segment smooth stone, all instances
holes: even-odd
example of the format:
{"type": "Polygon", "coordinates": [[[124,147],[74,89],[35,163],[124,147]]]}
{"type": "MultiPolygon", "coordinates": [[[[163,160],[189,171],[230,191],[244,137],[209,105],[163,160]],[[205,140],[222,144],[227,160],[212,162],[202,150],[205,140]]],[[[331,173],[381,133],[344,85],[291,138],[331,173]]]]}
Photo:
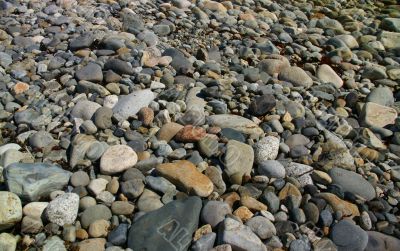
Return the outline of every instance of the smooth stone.
{"type": "Polygon", "coordinates": [[[11,192],[1,191],[0,192],[0,205],[2,205],[0,208],[0,231],[5,230],[13,226],[22,220],[22,204],[20,198],[15,194],[11,192]]]}
{"type": "Polygon", "coordinates": [[[197,170],[195,165],[188,161],[184,160],[181,160],[173,163],[159,164],[156,168],[157,172],[162,176],[178,187],[186,192],[192,193],[202,197],[206,197],[212,193],[213,189],[213,184],[209,178],[197,170]]]}
{"type": "Polygon", "coordinates": [[[109,233],[107,238],[108,242],[112,243],[113,245],[122,246],[126,243],[129,226],[129,225],[124,223],[119,225],[109,233]]]}
{"type": "Polygon", "coordinates": [[[90,225],[92,223],[99,219],[107,220],[111,219],[112,215],[111,211],[108,207],[104,205],[99,204],[88,208],[80,215],[80,221],[82,225],[83,228],[87,229],[90,225]]]}
{"type": "Polygon", "coordinates": [[[176,187],[169,181],[163,177],[159,177],[147,176],[146,179],[146,183],[151,189],[162,193],[166,193],[168,191],[172,191],[176,190],[176,187]]]}
{"type": "Polygon", "coordinates": [[[255,216],[247,221],[245,224],[247,226],[262,239],[266,239],[270,238],[275,235],[276,235],[276,230],[274,224],[272,223],[266,218],[262,216],[255,216]]]}
{"type": "Polygon", "coordinates": [[[42,251],[67,251],[67,250],[64,244],[64,241],[62,240],[57,236],[52,236],[46,240],[44,245],[42,251]]]}
{"type": "Polygon", "coordinates": [[[321,83],[333,83],[336,88],[338,88],[342,87],[343,83],[343,81],[337,74],[329,65],[324,64],[319,66],[316,76],[323,82],[321,83]]]}
{"type": "Polygon", "coordinates": [[[332,228],[330,235],[332,240],[338,248],[338,251],[342,251],[346,250],[347,251],[352,250],[356,251],[365,249],[368,243],[368,234],[353,222],[349,220],[342,220],[335,224],[332,228]]]}
{"type": "Polygon", "coordinates": [[[251,103],[249,107],[250,113],[256,116],[262,116],[266,114],[273,109],[276,105],[276,101],[274,96],[270,94],[267,94],[263,95],[254,99],[251,103]]]}
{"type": "Polygon", "coordinates": [[[20,163],[15,163],[10,165],[5,169],[4,174],[8,189],[19,196],[24,201],[36,201],[47,196],[54,191],[63,189],[67,185],[71,175],[71,173],[57,166],[44,163],[34,163],[30,164],[20,163]]]}
{"type": "Polygon", "coordinates": [[[219,226],[218,233],[218,245],[227,244],[231,245],[233,250],[243,250],[262,251],[266,251],[267,249],[266,247],[255,233],[251,229],[251,228],[235,220],[230,218],[226,218],[219,226]]]}
{"type": "Polygon", "coordinates": [[[258,164],[258,169],[259,174],[264,175],[270,178],[284,178],[286,174],[286,171],[284,167],[279,161],[273,160],[264,160],[264,161],[258,164]]]}
{"type": "Polygon", "coordinates": [[[126,62],[119,59],[109,59],[104,65],[104,69],[105,71],[110,70],[118,74],[125,74],[130,75],[134,74],[134,71],[131,65],[130,65],[126,62]]]}
{"type": "Polygon", "coordinates": [[[268,136],[261,139],[253,146],[255,155],[255,160],[258,164],[264,161],[268,160],[272,160],[276,159],[279,151],[279,143],[280,143],[278,138],[273,136],[268,136]]]}
{"type": "Polygon", "coordinates": [[[97,64],[93,63],[90,63],[84,67],[80,69],[75,72],[75,77],[79,80],[77,81],[84,80],[94,82],[101,82],[103,79],[103,75],[101,67],[97,64]]]}
{"type": "Polygon", "coordinates": [[[7,233],[1,233],[0,236],[0,250],[5,251],[16,251],[17,245],[18,239],[19,241],[19,236],[15,236],[11,234],[7,233]]]}
{"type": "Polygon", "coordinates": [[[212,249],[213,249],[217,234],[213,232],[211,232],[200,237],[200,239],[196,240],[191,247],[191,250],[196,251],[208,251],[212,249]]]}
{"type": "Polygon", "coordinates": [[[137,114],[141,108],[146,107],[154,100],[155,94],[149,89],[145,89],[130,93],[129,95],[125,95],[119,96],[119,99],[117,103],[113,108],[113,115],[118,121],[122,121],[127,119],[137,114]]]}
{"type": "Polygon", "coordinates": [[[224,159],[225,168],[224,171],[228,176],[233,184],[242,184],[242,176],[250,176],[251,171],[253,166],[254,158],[254,153],[253,148],[249,145],[240,142],[235,140],[229,140],[226,146],[226,151],[224,159]]]}
{"type": "Polygon", "coordinates": [[[279,79],[285,81],[292,83],[295,86],[308,88],[312,86],[313,82],[310,76],[308,76],[306,72],[302,69],[296,66],[293,66],[282,69],[279,74],[279,79]]]}
{"type": "Polygon", "coordinates": [[[193,234],[198,227],[199,216],[202,205],[199,197],[190,197],[184,200],[177,200],[169,203],[157,210],[147,213],[134,222],[129,231],[127,246],[134,250],[141,250],[154,251],[166,249],[167,250],[187,250],[191,242],[193,234]],[[175,238],[179,232],[179,238],[175,238]]]}
{"type": "Polygon", "coordinates": [[[71,40],[69,44],[69,48],[73,51],[75,51],[81,49],[90,47],[94,41],[94,36],[90,33],[85,33],[71,40]]]}
{"type": "Polygon", "coordinates": [[[13,143],[7,143],[9,144],[5,144],[1,146],[0,147],[0,156],[1,156],[6,152],[11,149],[19,151],[21,148],[22,147],[17,144],[13,143]]]}
{"type": "Polygon", "coordinates": [[[120,183],[120,188],[122,193],[128,198],[132,200],[137,198],[143,193],[145,185],[144,186],[143,180],[139,179],[131,179],[124,182],[120,183]]]}
{"type": "Polygon", "coordinates": [[[400,41],[400,33],[398,32],[383,31],[379,34],[378,38],[379,40],[383,45],[386,49],[394,49],[399,47],[400,41]]]}
{"type": "Polygon", "coordinates": [[[88,184],[87,188],[90,192],[96,196],[98,195],[105,190],[108,183],[109,183],[106,179],[102,178],[98,178],[90,181],[89,186],[88,184]]]}
{"type": "Polygon", "coordinates": [[[93,238],[91,239],[83,240],[83,241],[76,243],[74,243],[73,248],[74,251],[104,251],[105,249],[106,239],[102,238],[93,238]]]}
{"type": "Polygon", "coordinates": [[[115,145],[110,147],[105,151],[100,160],[100,171],[102,174],[106,174],[110,175],[122,172],[134,166],[137,162],[138,158],[136,153],[131,147],[124,145],[115,145]]]}
{"type": "Polygon", "coordinates": [[[393,92],[391,91],[389,87],[380,87],[373,89],[368,95],[365,102],[371,102],[384,106],[391,106],[393,105],[395,101],[393,96],[393,92]]]}
{"type": "Polygon", "coordinates": [[[332,183],[338,185],[342,187],[343,191],[352,193],[360,196],[367,200],[371,200],[376,197],[376,193],[374,187],[366,180],[360,175],[354,172],[339,168],[334,168],[329,171],[329,174],[332,179],[332,183]]]}
{"type": "Polygon", "coordinates": [[[173,122],[171,122],[163,125],[157,133],[157,137],[159,140],[163,140],[167,142],[169,142],[172,138],[176,137],[175,136],[184,126],[181,125],[173,122]]]}
{"type": "Polygon", "coordinates": [[[112,213],[116,215],[130,215],[133,213],[135,206],[127,201],[114,201],[111,206],[112,213]]]}
{"type": "Polygon", "coordinates": [[[207,201],[204,205],[202,210],[201,213],[201,219],[203,223],[210,224],[212,228],[215,228],[218,224],[224,220],[226,215],[232,213],[232,209],[231,208],[227,203],[219,201],[207,201]]]}
{"type": "Polygon", "coordinates": [[[222,135],[220,136],[229,140],[235,140],[240,142],[245,143],[246,139],[244,135],[239,131],[231,128],[223,128],[220,133],[222,135]]]}
{"type": "Polygon", "coordinates": [[[161,201],[161,197],[156,193],[148,189],[144,189],[143,193],[142,193],[137,202],[137,206],[140,212],[148,212],[156,210],[160,208],[164,205],[161,201]]]}
{"type": "MultiPolygon", "coordinates": [[[[357,206],[356,205],[341,199],[335,195],[331,193],[320,193],[315,195],[315,197],[324,199],[325,200],[330,204],[334,211],[338,211],[339,212],[344,216],[360,216],[360,213],[357,206]]],[[[322,211],[321,214],[322,216],[322,211]]]]}
{"type": "Polygon", "coordinates": [[[258,66],[260,70],[265,72],[272,76],[275,74],[280,74],[281,70],[285,68],[290,67],[290,64],[287,58],[283,56],[276,54],[270,54],[272,55],[267,55],[266,59],[264,59],[260,61],[258,66]]]}
{"type": "Polygon", "coordinates": [[[33,202],[26,204],[23,208],[23,212],[24,216],[28,216],[35,219],[41,219],[43,213],[49,203],[47,202],[33,202]]]}
{"type": "Polygon", "coordinates": [[[100,219],[91,223],[88,230],[89,236],[94,238],[105,237],[106,237],[108,233],[108,229],[110,228],[110,222],[106,220],[102,219],[100,219]]]}
{"type": "Polygon", "coordinates": [[[248,135],[260,136],[264,133],[262,129],[256,124],[252,121],[243,117],[237,115],[219,114],[217,115],[212,115],[207,117],[207,123],[211,126],[216,126],[222,128],[231,128],[248,135]]]}
{"type": "Polygon", "coordinates": [[[63,226],[66,224],[73,224],[77,217],[79,206],[79,196],[74,193],[66,193],[59,196],[55,199],[50,202],[46,208],[45,213],[47,218],[50,222],[58,224],[59,226],[63,226]]]}
{"type": "Polygon", "coordinates": [[[85,186],[89,185],[90,181],[89,175],[85,172],[80,170],[72,174],[70,180],[71,185],[72,185],[75,187],[81,186],[85,186]]]}
{"type": "Polygon", "coordinates": [[[83,100],[76,103],[71,112],[71,115],[75,118],[80,118],[84,120],[90,120],[96,111],[96,110],[100,108],[102,106],[99,104],[91,101],[85,100],[83,100]]]}
{"type": "Polygon", "coordinates": [[[104,106],[96,110],[96,111],[93,115],[93,121],[96,126],[100,129],[107,129],[111,127],[112,125],[112,120],[113,112],[111,108],[104,106]]]}
{"type": "Polygon", "coordinates": [[[398,248],[400,244],[400,239],[394,237],[389,235],[374,231],[369,231],[367,232],[368,236],[368,243],[364,251],[375,251],[382,250],[393,251],[398,250],[398,248]]]}

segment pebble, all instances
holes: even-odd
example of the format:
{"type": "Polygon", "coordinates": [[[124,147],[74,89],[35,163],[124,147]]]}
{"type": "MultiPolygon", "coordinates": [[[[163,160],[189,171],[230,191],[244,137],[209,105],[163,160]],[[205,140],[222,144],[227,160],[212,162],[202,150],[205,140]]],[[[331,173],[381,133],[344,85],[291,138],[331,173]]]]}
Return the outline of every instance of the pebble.
{"type": "Polygon", "coordinates": [[[342,220],[333,226],[330,236],[331,235],[332,240],[338,248],[338,250],[364,250],[368,243],[368,234],[353,222],[349,220],[342,220]]]}
{"type": "Polygon", "coordinates": [[[5,191],[1,191],[0,194],[0,201],[1,205],[3,205],[0,210],[0,230],[5,230],[12,227],[16,224],[21,221],[22,217],[22,204],[20,199],[16,194],[9,192],[5,191]]]}
{"type": "Polygon", "coordinates": [[[218,201],[207,201],[204,205],[202,210],[201,213],[201,218],[202,222],[212,225],[210,226],[213,228],[217,227],[219,223],[223,221],[227,215],[232,213],[232,209],[231,208],[227,203],[218,201]]]}
{"type": "Polygon", "coordinates": [[[241,184],[243,176],[249,176],[252,169],[253,164],[254,160],[254,152],[251,146],[244,143],[239,142],[235,140],[229,140],[226,146],[226,151],[224,160],[225,166],[225,172],[230,179],[232,183],[237,184],[241,184]]]}
{"type": "Polygon", "coordinates": [[[136,152],[132,150],[129,146],[123,145],[115,145],[108,148],[103,154],[100,160],[100,169],[101,173],[110,175],[122,172],[134,166],[137,162],[138,158],[136,152]]]}
{"type": "Polygon", "coordinates": [[[59,226],[63,226],[66,224],[73,224],[77,217],[79,205],[79,196],[74,193],[66,193],[59,196],[53,200],[49,203],[45,210],[46,217],[50,222],[58,224],[59,226]]]}
{"type": "Polygon", "coordinates": [[[264,175],[270,178],[284,178],[286,174],[286,171],[284,167],[279,161],[273,160],[263,160],[265,161],[259,163],[258,166],[258,172],[262,175],[264,175]]]}
{"type": "Polygon", "coordinates": [[[274,160],[277,158],[279,151],[279,139],[273,136],[267,136],[258,141],[254,146],[255,160],[258,164],[264,161],[269,160],[274,160]]]}

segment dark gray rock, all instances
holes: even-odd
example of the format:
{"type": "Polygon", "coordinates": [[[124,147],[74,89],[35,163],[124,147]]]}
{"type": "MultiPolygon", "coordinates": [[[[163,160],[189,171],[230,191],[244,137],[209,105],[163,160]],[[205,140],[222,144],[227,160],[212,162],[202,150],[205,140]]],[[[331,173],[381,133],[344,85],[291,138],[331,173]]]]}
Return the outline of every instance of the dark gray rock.
{"type": "Polygon", "coordinates": [[[78,81],[83,80],[94,82],[101,82],[103,79],[103,75],[101,67],[97,64],[93,63],[90,63],[84,67],[80,69],[75,72],[75,77],[76,77],[78,81]]]}
{"type": "Polygon", "coordinates": [[[332,228],[331,234],[330,235],[331,239],[335,244],[338,248],[338,251],[355,251],[364,250],[368,243],[368,234],[358,226],[354,224],[351,220],[342,220],[335,224],[332,228]]]}
{"type": "Polygon", "coordinates": [[[134,250],[141,250],[154,251],[163,250],[168,251],[187,250],[191,242],[193,233],[197,229],[200,212],[202,204],[199,197],[190,197],[184,200],[179,200],[171,202],[159,209],[148,213],[140,217],[131,227],[128,236],[128,247],[134,250]]]}

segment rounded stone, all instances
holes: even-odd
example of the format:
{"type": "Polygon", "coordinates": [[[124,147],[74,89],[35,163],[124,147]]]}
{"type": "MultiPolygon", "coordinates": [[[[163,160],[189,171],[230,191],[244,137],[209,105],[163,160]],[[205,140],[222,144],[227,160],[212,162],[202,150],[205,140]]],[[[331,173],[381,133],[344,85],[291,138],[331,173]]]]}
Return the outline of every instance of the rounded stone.
{"type": "Polygon", "coordinates": [[[71,185],[72,185],[75,187],[81,186],[85,186],[89,185],[90,181],[89,175],[86,172],[82,171],[77,171],[71,175],[70,181],[71,185]]]}
{"type": "Polygon", "coordinates": [[[119,173],[127,169],[132,167],[136,164],[138,159],[137,155],[133,149],[128,146],[124,145],[115,145],[110,147],[106,150],[101,158],[100,163],[100,169],[101,173],[106,174],[112,174],[119,173]]]}
{"type": "Polygon", "coordinates": [[[22,217],[22,206],[20,198],[15,194],[10,192],[2,191],[0,191],[0,230],[4,230],[9,228],[13,226],[20,221],[21,221],[22,217]]]}
{"type": "Polygon", "coordinates": [[[353,223],[352,221],[348,220],[342,220],[333,226],[331,233],[331,238],[338,248],[338,251],[351,251],[364,250],[368,243],[368,234],[358,226],[353,223]]]}
{"type": "Polygon", "coordinates": [[[77,216],[78,211],[79,207],[79,196],[74,193],[66,193],[59,196],[50,202],[46,209],[45,213],[47,218],[50,222],[55,223],[60,226],[67,224],[73,224],[77,216]]]}
{"type": "Polygon", "coordinates": [[[258,172],[262,175],[264,175],[270,178],[284,178],[286,174],[285,168],[284,167],[279,161],[273,160],[266,160],[258,164],[258,172]]]}

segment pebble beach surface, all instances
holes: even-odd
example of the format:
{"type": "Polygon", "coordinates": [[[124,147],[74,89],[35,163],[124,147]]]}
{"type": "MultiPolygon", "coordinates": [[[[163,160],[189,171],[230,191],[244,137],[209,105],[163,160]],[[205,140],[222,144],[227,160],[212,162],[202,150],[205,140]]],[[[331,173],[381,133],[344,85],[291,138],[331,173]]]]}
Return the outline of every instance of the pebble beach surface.
{"type": "Polygon", "coordinates": [[[0,0],[0,251],[160,251],[312,251],[396,251],[400,246],[400,64],[400,6],[396,0],[375,1],[371,0],[231,0],[0,0]]]}

